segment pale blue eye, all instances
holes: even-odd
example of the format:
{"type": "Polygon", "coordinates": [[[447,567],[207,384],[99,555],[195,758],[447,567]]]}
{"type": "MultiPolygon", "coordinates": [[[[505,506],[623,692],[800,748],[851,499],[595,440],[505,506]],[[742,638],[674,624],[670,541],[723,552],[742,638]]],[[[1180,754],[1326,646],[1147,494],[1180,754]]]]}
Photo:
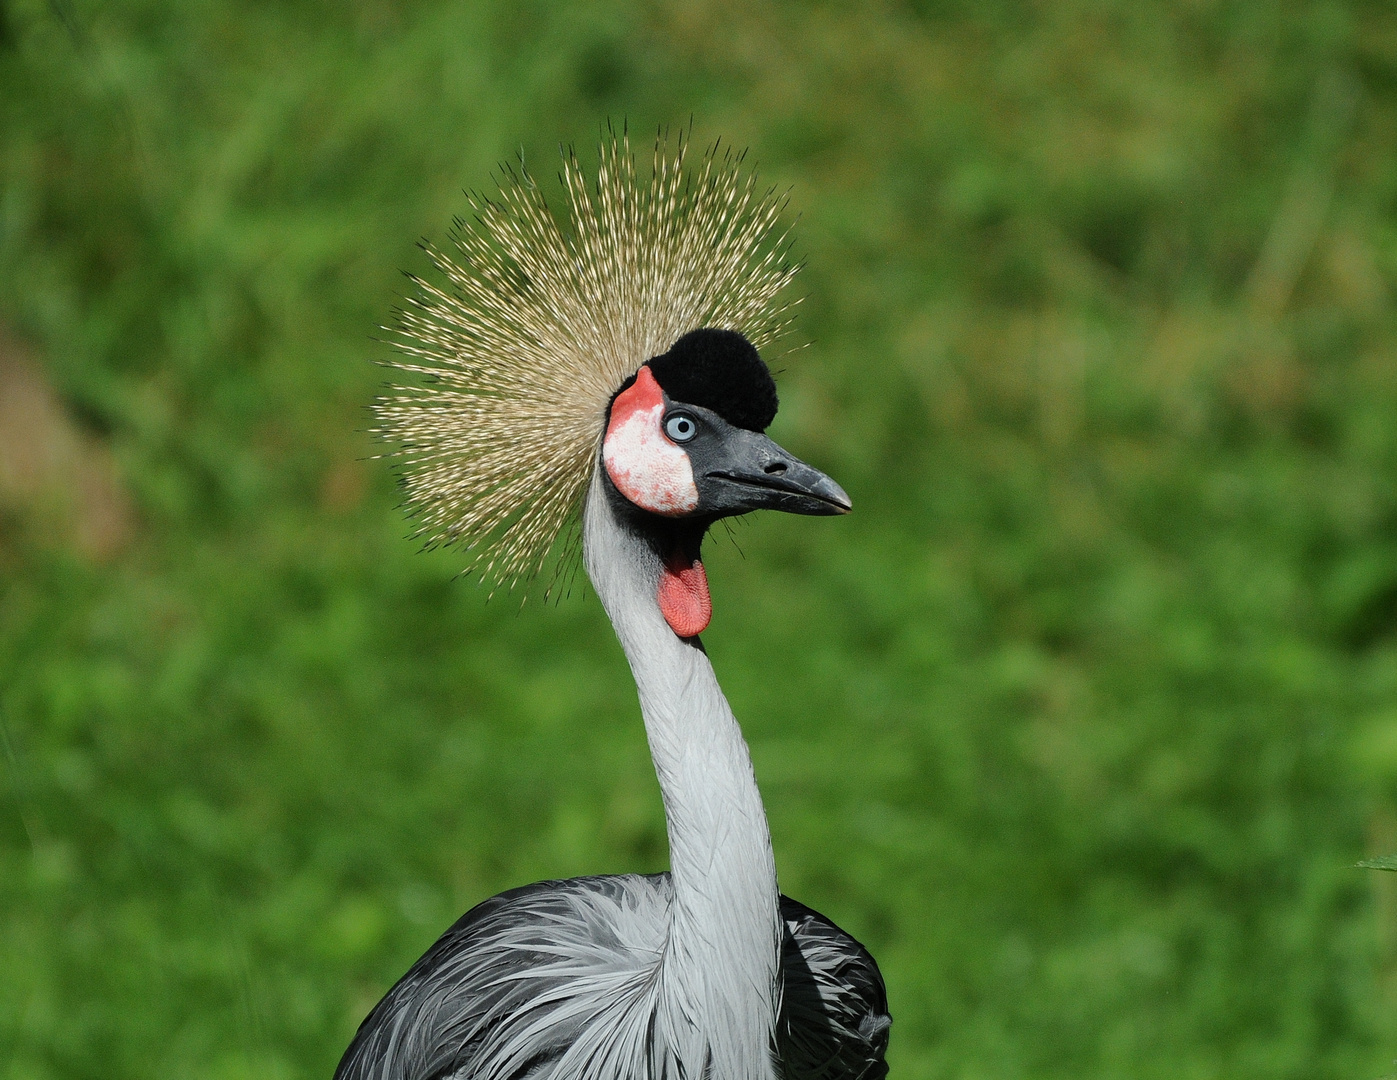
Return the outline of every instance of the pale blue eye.
{"type": "Polygon", "coordinates": [[[695,420],[690,416],[684,413],[674,413],[665,419],[665,432],[670,439],[677,443],[683,443],[691,440],[697,432],[697,426],[695,420]]]}

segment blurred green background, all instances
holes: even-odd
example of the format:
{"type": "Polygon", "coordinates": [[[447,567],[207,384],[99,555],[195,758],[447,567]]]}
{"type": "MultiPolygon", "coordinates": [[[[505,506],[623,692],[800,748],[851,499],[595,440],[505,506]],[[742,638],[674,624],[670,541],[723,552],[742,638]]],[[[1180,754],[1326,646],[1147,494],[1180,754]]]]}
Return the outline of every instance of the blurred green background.
{"type": "Polygon", "coordinates": [[[594,598],[523,608],[456,578],[460,555],[418,553],[365,427],[387,349],[371,340],[454,212],[512,154],[551,177],[561,141],[589,156],[606,117],[628,120],[643,154],[655,128],[695,121],[695,139],[749,145],[766,178],[794,190],[806,350],[784,359],[776,437],[844,483],[857,511],[843,520],[755,519],[708,552],[717,614],[706,643],[749,738],[771,818],[783,887],[859,935],[879,957],[891,994],[895,1078],[1374,1078],[1397,1058],[1397,877],[1351,867],[1397,845],[1397,11],[1390,3],[1091,0],[400,2],[0,0],[0,1078],[327,1078],[366,1009],[459,912],[499,889],[544,877],[664,867],[664,827],[629,673],[594,598]]]}

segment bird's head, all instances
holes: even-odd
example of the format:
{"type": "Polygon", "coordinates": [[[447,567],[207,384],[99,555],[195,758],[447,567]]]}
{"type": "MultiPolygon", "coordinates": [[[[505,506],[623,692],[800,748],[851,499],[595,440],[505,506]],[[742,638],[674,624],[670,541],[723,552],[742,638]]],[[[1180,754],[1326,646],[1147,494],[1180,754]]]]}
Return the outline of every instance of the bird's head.
{"type": "Polygon", "coordinates": [[[675,633],[688,638],[704,630],[711,616],[711,603],[698,548],[707,527],[717,519],[766,508],[807,515],[843,514],[851,508],[849,497],[835,481],[787,452],[763,433],[778,410],[775,383],[755,347],[738,331],[706,328],[685,333],[666,353],[649,361],[613,396],[601,449],[602,470],[610,489],[659,548],[663,566],[657,598],[664,617],[675,633]]]}
{"type": "Polygon", "coordinates": [[[403,358],[392,364],[413,377],[377,402],[378,434],[394,443],[407,499],[427,543],[463,546],[482,579],[511,586],[540,573],[595,485],[659,558],[659,604],[673,632],[689,638],[706,626],[711,609],[698,549],[706,530],[717,519],[762,508],[805,514],[840,514],[850,505],[839,485],[786,452],[763,434],[777,412],[776,386],[760,354],[789,327],[791,302],[781,298],[798,266],[788,261],[782,195],[758,188],[741,155],[712,146],[694,172],[685,165],[687,142],[658,139],[649,180],[639,176],[625,134],[613,134],[602,142],[595,180],[567,153],[562,174],[567,214],[557,217],[526,172],[504,169],[497,196],[472,198],[473,219],[458,221],[453,254],[426,247],[444,284],[419,283],[394,329],[403,358]]]}

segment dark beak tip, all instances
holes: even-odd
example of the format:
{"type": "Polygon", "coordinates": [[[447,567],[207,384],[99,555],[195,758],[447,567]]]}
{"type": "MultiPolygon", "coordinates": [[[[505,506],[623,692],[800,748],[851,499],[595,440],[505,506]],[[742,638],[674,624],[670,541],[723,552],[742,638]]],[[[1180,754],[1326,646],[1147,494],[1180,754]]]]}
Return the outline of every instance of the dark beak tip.
{"type": "Polygon", "coordinates": [[[849,513],[852,509],[852,501],[843,488],[832,480],[826,477],[827,483],[819,494],[833,508],[836,513],[841,515],[849,513]]]}

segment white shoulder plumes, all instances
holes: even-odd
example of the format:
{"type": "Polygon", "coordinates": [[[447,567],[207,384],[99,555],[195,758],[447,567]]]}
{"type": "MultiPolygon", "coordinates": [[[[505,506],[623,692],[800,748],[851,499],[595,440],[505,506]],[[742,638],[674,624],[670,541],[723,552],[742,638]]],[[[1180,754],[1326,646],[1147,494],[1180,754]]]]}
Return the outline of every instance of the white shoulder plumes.
{"type": "Polygon", "coordinates": [[[711,147],[697,170],[685,169],[687,142],[657,139],[649,181],[639,179],[627,137],[610,133],[600,146],[597,176],[591,183],[573,153],[564,153],[561,177],[567,210],[560,222],[525,169],[504,169],[496,198],[469,197],[474,219],[456,222],[452,252],[425,248],[446,283],[439,286],[421,280],[393,332],[402,358],[392,366],[421,377],[376,403],[377,433],[395,445],[407,495],[428,545],[457,544],[471,552],[470,567],[491,583],[510,585],[539,573],[556,538],[579,507],[591,473],[609,399],[624,380],[690,330],[706,326],[737,329],[762,349],[788,325],[790,304],[777,298],[794,273],[780,219],[785,200],[772,189],[759,190],[741,155],[711,147]]]}

